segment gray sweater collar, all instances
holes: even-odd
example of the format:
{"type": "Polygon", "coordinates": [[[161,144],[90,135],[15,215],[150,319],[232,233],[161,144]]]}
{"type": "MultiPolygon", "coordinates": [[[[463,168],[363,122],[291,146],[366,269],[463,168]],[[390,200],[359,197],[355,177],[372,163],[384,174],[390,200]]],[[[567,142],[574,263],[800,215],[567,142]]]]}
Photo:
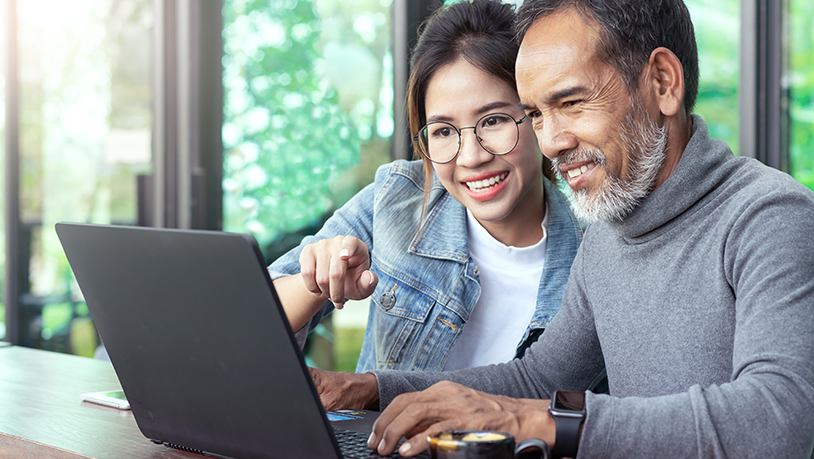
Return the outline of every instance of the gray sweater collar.
{"type": "Polygon", "coordinates": [[[655,237],[661,231],[651,234],[655,230],[667,226],[668,222],[675,219],[713,190],[725,179],[728,173],[722,165],[734,157],[729,147],[722,141],[710,138],[706,123],[697,115],[692,115],[692,136],[685,149],[676,168],[664,183],[645,198],[637,208],[632,211],[630,215],[620,222],[609,223],[610,227],[622,237],[629,240],[647,236],[655,237]]]}

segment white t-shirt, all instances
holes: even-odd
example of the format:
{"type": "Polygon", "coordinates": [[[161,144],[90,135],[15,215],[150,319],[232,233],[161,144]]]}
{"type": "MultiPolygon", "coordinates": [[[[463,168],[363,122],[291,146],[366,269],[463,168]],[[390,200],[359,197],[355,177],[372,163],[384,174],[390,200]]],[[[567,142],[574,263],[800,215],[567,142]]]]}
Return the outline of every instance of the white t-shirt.
{"type": "Polygon", "coordinates": [[[470,254],[478,270],[481,288],[481,294],[460,336],[454,345],[443,369],[452,370],[509,361],[515,356],[517,347],[530,323],[536,308],[539,285],[545,260],[548,213],[547,209],[542,225],[544,237],[533,246],[520,248],[505,245],[493,238],[467,209],[467,230],[470,254]]]}

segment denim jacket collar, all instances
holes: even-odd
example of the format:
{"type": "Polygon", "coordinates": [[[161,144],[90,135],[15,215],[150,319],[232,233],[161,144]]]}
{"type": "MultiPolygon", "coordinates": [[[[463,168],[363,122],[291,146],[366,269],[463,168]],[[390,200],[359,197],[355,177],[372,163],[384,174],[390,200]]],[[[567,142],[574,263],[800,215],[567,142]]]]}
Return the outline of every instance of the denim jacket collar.
{"type": "Polygon", "coordinates": [[[462,263],[469,259],[468,242],[466,231],[466,207],[456,200],[434,179],[433,185],[428,202],[427,208],[431,209],[420,232],[416,236],[410,245],[409,251],[418,255],[434,258],[445,259],[462,263]]]}

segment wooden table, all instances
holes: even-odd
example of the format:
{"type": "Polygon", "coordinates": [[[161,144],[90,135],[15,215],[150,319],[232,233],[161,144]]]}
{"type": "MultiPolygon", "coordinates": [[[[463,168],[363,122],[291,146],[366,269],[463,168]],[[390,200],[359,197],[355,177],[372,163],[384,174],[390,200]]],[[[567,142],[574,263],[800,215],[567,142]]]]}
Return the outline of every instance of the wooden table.
{"type": "Polygon", "coordinates": [[[0,347],[0,457],[69,459],[84,458],[155,458],[192,459],[200,456],[171,449],[151,442],[141,434],[130,411],[110,408],[83,401],[78,395],[85,392],[116,390],[121,388],[112,366],[108,362],[16,346],[0,347]]]}

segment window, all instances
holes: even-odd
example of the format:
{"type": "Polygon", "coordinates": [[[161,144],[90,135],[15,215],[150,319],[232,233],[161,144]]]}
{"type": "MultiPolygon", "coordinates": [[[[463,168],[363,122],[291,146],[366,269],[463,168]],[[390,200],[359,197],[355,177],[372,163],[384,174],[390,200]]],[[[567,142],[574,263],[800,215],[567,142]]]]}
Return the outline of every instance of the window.
{"type": "Polygon", "coordinates": [[[790,146],[789,159],[790,173],[798,180],[814,191],[814,3],[806,0],[790,0],[789,12],[786,26],[789,37],[789,64],[787,82],[790,94],[790,146]]]}
{"type": "MultiPolygon", "coordinates": [[[[393,62],[391,42],[391,0],[366,0],[351,2],[336,0],[250,2],[243,0],[224,1],[224,121],[223,222],[226,231],[250,232],[257,238],[269,262],[296,246],[304,236],[315,233],[329,216],[368,183],[372,183],[376,167],[391,160],[391,145],[394,131],[393,102],[393,62]]],[[[333,324],[331,316],[316,328],[316,338],[309,340],[308,362],[323,368],[354,371],[366,322],[367,304],[349,306],[333,324]]]]}
{"type": "Polygon", "coordinates": [[[97,1],[26,0],[17,2],[19,99],[19,247],[20,253],[19,340],[22,345],[92,356],[97,344],[96,333],[55,233],[53,224],[62,220],[82,222],[135,224],[137,212],[136,175],[151,170],[150,48],[152,15],[151,0],[97,1]]]}
{"type": "Polygon", "coordinates": [[[393,125],[392,57],[390,47],[390,1],[380,0],[345,2],[336,0],[259,2],[227,0],[224,5],[224,181],[224,229],[230,231],[249,231],[257,238],[270,261],[298,243],[300,238],[319,229],[326,218],[364,186],[371,182],[377,166],[389,160],[393,125]]]}
{"type": "MultiPolygon", "coordinates": [[[[3,153],[0,157],[0,177],[3,177],[2,182],[4,186],[4,197],[5,195],[5,161],[6,127],[5,119],[6,113],[5,86],[6,60],[6,50],[7,46],[6,37],[8,26],[6,18],[7,12],[7,6],[5,2],[0,2],[0,22],[3,26],[0,35],[0,140],[3,147],[3,153]]],[[[5,198],[0,203],[0,239],[0,269],[0,273],[5,273],[5,214],[5,198]]],[[[0,339],[6,338],[6,308],[4,303],[0,301],[0,339]]],[[[0,289],[1,292],[4,287],[4,284],[0,289]]]]}
{"type": "Polygon", "coordinates": [[[708,125],[711,137],[720,139],[726,142],[737,156],[739,151],[738,132],[739,116],[738,99],[740,30],[740,0],[686,0],[693,21],[698,48],[700,73],[699,92],[694,113],[700,114],[708,125]]]}

